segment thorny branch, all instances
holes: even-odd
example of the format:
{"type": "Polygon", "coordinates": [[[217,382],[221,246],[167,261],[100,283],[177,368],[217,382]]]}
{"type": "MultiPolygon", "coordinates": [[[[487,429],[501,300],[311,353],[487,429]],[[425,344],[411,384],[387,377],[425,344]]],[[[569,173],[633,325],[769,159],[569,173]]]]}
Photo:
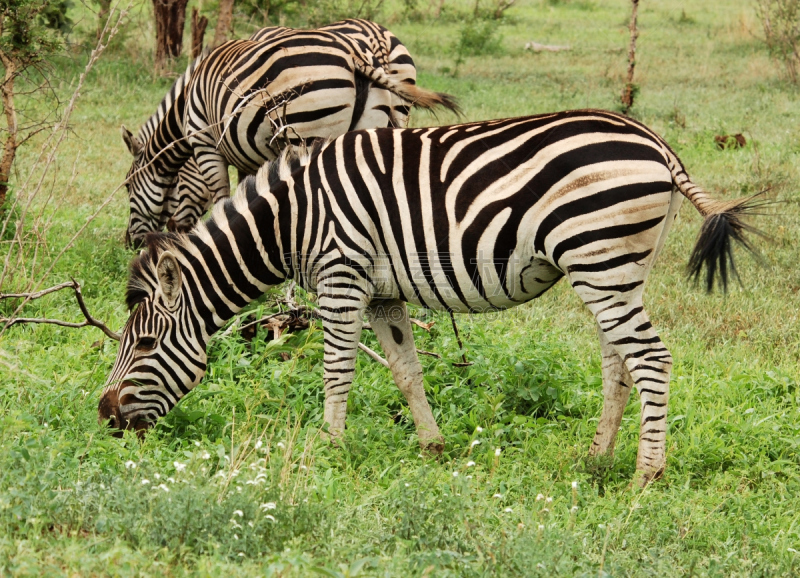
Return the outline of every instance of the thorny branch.
{"type": "Polygon", "coordinates": [[[18,324],[27,323],[53,324],[65,327],[76,328],[91,326],[99,328],[110,338],[119,341],[121,336],[107,327],[103,322],[98,320],[91,315],[84,301],[79,283],[72,278],[72,281],[59,284],[37,292],[0,294],[0,300],[7,299],[24,299],[26,303],[67,288],[72,288],[81,311],[86,321],[78,323],[46,318],[0,317],[0,323],[4,323],[8,327],[18,324]]]}

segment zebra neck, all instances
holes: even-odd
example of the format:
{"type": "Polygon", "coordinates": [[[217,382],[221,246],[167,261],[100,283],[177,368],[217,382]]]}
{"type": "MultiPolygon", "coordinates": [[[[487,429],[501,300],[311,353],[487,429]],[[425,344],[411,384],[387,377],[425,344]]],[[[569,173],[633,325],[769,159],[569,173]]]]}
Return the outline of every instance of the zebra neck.
{"type": "Polygon", "coordinates": [[[279,237],[278,206],[273,198],[247,194],[246,198],[221,203],[216,207],[210,220],[178,248],[183,266],[185,297],[189,300],[199,319],[201,334],[207,337],[219,330],[244,307],[292,275],[284,264],[282,243],[279,237]]]}
{"type": "Polygon", "coordinates": [[[178,170],[182,167],[192,154],[192,148],[185,134],[183,122],[186,101],[184,92],[180,92],[175,100],[164,115],[145,144],[145,155],[142,161],[142,165],[151,164],[158,176],[166,177],[173,182],[177,176],[178,170]]]}

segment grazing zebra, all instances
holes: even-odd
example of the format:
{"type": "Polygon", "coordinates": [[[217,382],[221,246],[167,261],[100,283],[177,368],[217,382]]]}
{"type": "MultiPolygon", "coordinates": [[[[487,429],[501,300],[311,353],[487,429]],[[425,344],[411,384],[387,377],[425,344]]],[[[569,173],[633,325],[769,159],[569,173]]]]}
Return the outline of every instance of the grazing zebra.
{"type": "Polygon", "coordinates": [[[99,403],[99,419],[121,428],[143,430],[163,416],[201,380],[206,368],[206,343],[238,310],[289,277],[317,296],[324,329],[325,420],[334,436],[342,432],[364,314],[372,325],[400,390],[406,395],[422,446],[441,449],[443,441],[425,398],[422,376],[405,303],[462,313],[502,310],[537,298],[564,276],[595,317],[602,351],[604,406],[590,454],[611,455],[626,402],[634,384],[642,401],[637,469],[645,482],[660,474],[665,466],[666,415],[672,357],[650,322],[642,301],[645,281],[685,196],[706,219],[689,263],[695,276],[706,266],[709,289],[718,271],[725,286],[732,262],[731,239],[746,243],[742,218],[753,205],[746,200],[716,201],[691,181],[676,155],[658,135],[631,119],[606,111],[578,110],[543,115],[423,129],[374,129],[346,133],[299,161],[286,154],[244,181],[234,199],[216,206],[209,221],[188,235],[149,234],[146,248],[132,263],[127,295],[131,315],[122,335],[119,353],[99,403]]]}
{"type": "MultiPolygon", "coordinates": [[[[406,101],[423,108],[442,106],[458,110],[451,97],[419,88],[404,75],[393,75],[382,68],[378,56],[362,48],[366,45],[337,32],[271,29],[269,39],[260,41],[238,40],[227,42],[202,59],[186,81],[183,90],[177,92],[146,140],[134,139],[130,132],[123,130],[123,138],[134,158],[127,180],[130,205],[128,240],[139,241],[147,232],[160,229],[165,203],[175,185],[179,171],[193,155],[203,183],[213,202],[229,195],[228,165],[232,164],[242,173],[253,174],[264,162],[275,158],[281,148],[275,140],[279,135],[286,144],[298,144],[304,140],[336,136],[358,126],[360,122],[377,122],[374,114],[365,114],[364,96],[358,91],[361,84],[369,92],[370,82],[395,94],[406,101]],[[283,99],[289,99],[285,106],[275,107],[283,99]]],[[[390,101],[387,97],[383,120],[384,126],[392,118],[390,101]]]]}

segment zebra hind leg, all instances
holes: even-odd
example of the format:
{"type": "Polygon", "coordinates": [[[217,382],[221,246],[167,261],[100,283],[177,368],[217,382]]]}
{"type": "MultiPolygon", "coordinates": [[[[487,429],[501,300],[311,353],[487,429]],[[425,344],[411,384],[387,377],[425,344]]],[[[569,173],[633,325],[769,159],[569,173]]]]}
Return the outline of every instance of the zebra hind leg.
{"type": "Polygon", "coordinates": [[[430,408],[425,394],[423,382],[423,371],[417,355],[412,328],[405,303],[398,300],[381,300],[372,302],[367,311],[371,326],[387,358],[395,383],[407,400],[417,431],[420,447],[429,454],[440,455],[444,448],[444,439],[439,430],[430,408]]]}
{"type": "MultiPolygon", "coordinates": [[[[652,326],[641,300],[641,284],[634,283],[638,288],[630,292],[604,291],[596,286],[590,289],[585,285],[575,288],[594,315],[604,338],[608,345],[604,350],[613,349],[622,361],[640,395],[641,412],[640,417],[640,434],[636,466],[638,483],[643,486],[662,475],[666,464],[666,423],[670,376],[672,364],[671,355],[652,326]]],[[[604,410],[607,420],[601,420],[598,428],[609,428],[600,432],[597,453],[605,446],[607,451],[614,447],[609,435],[612,431],[615,436],[617,427],[624,407],[620,402],[621,392],[616,392],[615,397],[604,402],[604,410]]],[[[605,371],[619,373],[613,364],[605,371]]],[[[604,384],[604,393],[608,394],[611,387],[604,384]]]]}
{"type": "Polygon", "coordinates": [[[598,326],[598,334],[601,346],[603,386],[603,408],[594,439],[589,451],[590,457],[605,457],[609,459],[613,458],[615,443],[620,424],[633,386],[633,380],[622,359],[608,340],[604,332],[598,326]]]}

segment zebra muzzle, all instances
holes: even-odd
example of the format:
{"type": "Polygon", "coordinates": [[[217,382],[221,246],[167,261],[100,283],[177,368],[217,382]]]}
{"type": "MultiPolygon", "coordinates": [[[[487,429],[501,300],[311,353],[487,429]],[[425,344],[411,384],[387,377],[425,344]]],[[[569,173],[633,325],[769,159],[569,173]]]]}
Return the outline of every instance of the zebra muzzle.
{"type": "Polygon", "coordinates": [[[147,420],[139,418],[132,420],[124,417],[120,409],[120,403],[119,394],[117,390],[112,389],[105,392],[101,398],[98,407],[98,422],[101,426],[104,424],[113,429],[112,435],[119,438],[123,437],[124,430],[135,430],[140,439],[153,424],[147,420]]]}

